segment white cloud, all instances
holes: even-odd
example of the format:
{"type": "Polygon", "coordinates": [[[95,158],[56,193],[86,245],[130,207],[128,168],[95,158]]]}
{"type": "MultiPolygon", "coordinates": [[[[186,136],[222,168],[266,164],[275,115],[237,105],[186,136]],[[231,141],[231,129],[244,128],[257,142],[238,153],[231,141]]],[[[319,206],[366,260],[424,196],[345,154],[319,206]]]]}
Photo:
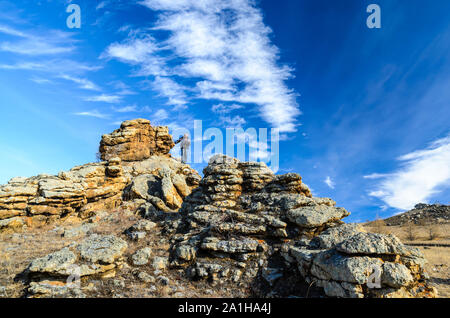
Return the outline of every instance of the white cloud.
{"type": "Polygon", "coordinates": [[[161,109],[157,111],[152,115],[152,119],[155,121],[159,121],[164,120],[170,117],[167,111],[163,109],[161,109]]]}
{"type": "Polygon", "coordinates": [[[120,102],[122,98],[121,96],[113,95],[101,94],[101,95],[85,98],[85,101],[96,102],[115,103],[116,103],[120,102]]]}
{"type": "Polygon", "coordinates": [[[135,105],[127,105],[129,106],[117,107],[113,107],[113,110],[116,112],[120,113],[133,112],[137,112],[137,106],[135,105]]]}
{"type": "Polygon", "coordinates": [[[329,177],[331,176],[327,176],[325,180],[324,181],[329,188],[334,189],[335,189],[335,182],[329,177]]]}
{"type": "Polygon", "coordinates": [[[66,80],[71,81],[79,85],[79,87],[83,89],[90,90],[99,91],[100,89],[96,84],[89,80],[88,79],[76,77],[64,74],[62,75],[59,76],[59,77],[66,80]]]}
{"type": "Polygon", "coordinates": [[[6,34],[20,38],[13,41],[8,41],[0,42],[0,50],[17,54],[28,55],[52,55],[71,52],[75,49],[74,43],[76,42],[70,33],[54,30],[45,30],[45,37],[38,35],[35,31],[31,32],[27,32],[15,29],[11,27],[0,25],[0,33],[6,34]]]}
{"type": "Polygon", "coordinates": [[[108,4],[107,1],[102,1],[96,6],[96,10],[99,10],[105,8],[107,5],[108,4]]]}
{"type": "Polygon", "coordinates": [[[108,83],[117,90],[117,94],[120,95],[134,95],[137,93],[133,91],[132,91],[130,87],[121,81],[115,81],[108,83]]]}
{"type": "Polygon", "coordinates": [[[363,176],[363,178],[368,179],[378,179],[386,177],[391,176],[391,174],[385,174],[375,173],[371,173],[373,174],[363,176]]]}
{"type": "Polygon", "coordinates": [[[114,43],[108,46],[105,52],[100,55],[100,58],[109,59],[117,59],[123,62],[140,66],[139,70],[134,74],[137,76],[166,75],[166,71],[164,69],[164,59],[155,54],[160,50],[156,42],[152,37],[147,35],[142,38],[136,38],[133,34],[131,37],[122,43],[114,43]]]}
{"type": "Polygon", "coordinates": [[[80,112],[74,113],[74,115],[81,116],[93,117],[102,119],[106,119],[109,118],[109,115],[102,113],[97,110],[94,110],[90,111],[80,112]]]}
{"type": "Polygon", "coordinates": [[[244,125],[246,124],[246,120],[240,116],[239,117],[238,115],[233,117],[227,116],[220,116],[220,119],[223,125],[224,125],[228,128],[240,128],[244,125]]]}
{"type": "Polygon", "coordinates": [[[381,179],[376,188],[369,193],[369,195],[376,197],[385,202],[388,206],[399,209],[406,210],[413,208],[416,203],[425,202],[432,196],[450,186],[450,135],[432,143],[428,148],[409,153],[398,158],[401,163],[401,168],[394,172],[389,174],[373,174],[364,177],[370,179],[375,177],[381,179]]]}
{"type": "Polygon", "coordinates": [[[161,96],[169,98],[167,104],[175,106],[175,108],[185,108],[187,103],[187,97],[184,91],[184,87],[175,81],[170,78],[157,76],[152,84],[153,89],[159,92],[161,96]]]}
{"type": "Polygon", "coordinates": [[[217,105],[213,105],[211,109],[214,113],[218,113],[225,114],[232,112],[233,110],[242,109],[243,107],[242,105],[234,104],[229,105],[219,104],[215,104],[217,105]]]}
{"type": "MultiPolygon", "coordinates": [[[[224,1],[210,0],[189,1],[185,0],[144,0],[139,3],[155,11],[162,11],[154,26],[149,32],[164,31],[168,32],[168,38],[158,42],[152,37],[136,38],[135,33],[122,43],[113,43],[106,50],[102,57],[116,58],[133,65],[139,65],[138,75],[153,75],[166,78],[179,83],[177,79],[181,77],[191,79],[192,87],[184,87],[183,103],[195,98],[256,105],[262,118],[283,133],[296,131],[296,118],[300,113],[296,100],[297,94],[287,87],[285,81],[292,77],[292,69],[279,63],[279,51],[271,42],[269,37],[271,30],[264,24],[261,10],[255,7],[253,1],[247,0],[224,1]]],[[[174,96],[166,96],[171,100],[174,96]]],[[[156,82],[155,87],[162,83],[156,82]]]]}
{"type": "Polygon", "coordinates": [[[74,74],[80,74],[91,71],[95,71],[99,70],[102,66],[93,66],[82,63],[76,61],[64,59],[54,59],[50,60],[46,60],[29,62],[29,61],[14,63],[16,64],[0,64],[0,69],[13,70],[21,70],[41,72],[52,73],[60,74],[61,73],[67,72],[67,70],[74,74]]]}
{"type": "Polygon", "coordinates": [[[30,80],[38,84],[48,84],[53,82],[51,80],[39,77],[31,77],[30,80]]]}
{"type": "Polygon", "coordinates": [[[8,26],[2,25],[0,25],[0,33],[3,33],[8,35],[20,37],[25,38],[27,37],[27,34],[16,29],[12,28],[8,26]]]}

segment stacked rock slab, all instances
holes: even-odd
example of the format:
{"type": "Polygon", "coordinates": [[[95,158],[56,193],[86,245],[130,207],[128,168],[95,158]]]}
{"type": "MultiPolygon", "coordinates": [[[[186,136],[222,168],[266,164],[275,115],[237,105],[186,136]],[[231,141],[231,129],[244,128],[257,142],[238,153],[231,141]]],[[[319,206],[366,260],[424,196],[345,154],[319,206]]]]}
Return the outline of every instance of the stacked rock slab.
{"type": "Polygon", "coordinates": [[[140,161],[149,158],[154,155],[169,156],[169,151],[174,147],[174,143],[167,127],[163,126],[152,127],[149,120],[143,119],[136,119],[123,122],[119,128],[110,134],[103,135],[101,141],[99,150],[102,160],[108,160],[114,157],[118,157],[124,161],[140,161]]]}
{"type": "Polygon", "coordinates": [[[41,223],[71,215],[75,212],[80,216],[88,216],[93,211],[100,207],[104,209],[112,209],[121,203],[121,192],[129,181],[123,175],[122,169],[119,158],[113,158],[106,162],[94,163],[76,167],[66,172],[61,172],[57,176],[47,175],[41,175],[29,178],[13,178],[6,185],[0,186],[0,229],[20,227],[26,224],[41,223]]]}
{"type": "Polygon", "coordinates": [[[396,236],[362,232],[357,225],[347,224],[326,230],[309,242],[301,246],[295,242],[291,242],[282,246],[282,254],[286,261],[287,267],[296,268],[305,279],[308,284],[323,288],[326,295],[334,297],[356,298],[373,297],[387,298],[436,297],[436,290],[428,282],[428,275],[424,272],[425,259],[421,252],[416,248],[403,245],[396,236]]]}
{"type": "Polygon", "coordinates": [[[275,176],[264,163],[241,163],[236,159],[219,155],[212,158],[204,171],[204,177],[197,188],[185,200],[181,210],[182,220],[172,241],[171,266],[186,268],[188,275],[197,279],[208,278],[214,282],[229,281],[245,286],[258,286],[254,293],[260,296],[288,295],[294,291],[296,283],[313,285],[325,295],[333,297],[419,297],[434,296],[435,290],[429,286],[423,268],[424,258],[416,249],[405,247],[396,237],[365,233],[358,226],[345,224],[340,220],[350,214],[346,210],[335,206],[335,202],[327,198],[315,198],[301,181],[301,177],[293,173],[275,176]],[[374,289],[370,282],[371,274],[376,271],[379,276],[379,285],[374,289]]]}
{"type": "Polygon", "coordinates": [[[78,166],[57,175],[43,175],[27,178],[13,178],[5,185],[0,185],[0,232],[19,229],[25,226],[36,225],[73,215],[83,218],[87,218],[97,211],[110,211],[127,201],[138,206],[145,203],[160,211],[173,212],[179,208],[184,200],[199,183],[201,178],[195,170],[168,155],[169,151],[174,145],[167,127],[151,127],[149,120],[138,119],[124,122],[119,129],[108,135],[103,136],[100,148],[105,161],[78,166]]]}
{"type": "Polygon", "coordinates": [[[115,275],[116,269],[121,267],[124,263],[124,259],[122,256],[128,246],[125,241],[112,235],[101,235],[93,234],[79,243],[74,243],[69,246],[41,258],[36,259],[31,262],[26,271],[30,280],[29,286],[27,291],[29,297],[84,297],[79,284],[80,280],[86,277],[110,277],[115,275]]]}

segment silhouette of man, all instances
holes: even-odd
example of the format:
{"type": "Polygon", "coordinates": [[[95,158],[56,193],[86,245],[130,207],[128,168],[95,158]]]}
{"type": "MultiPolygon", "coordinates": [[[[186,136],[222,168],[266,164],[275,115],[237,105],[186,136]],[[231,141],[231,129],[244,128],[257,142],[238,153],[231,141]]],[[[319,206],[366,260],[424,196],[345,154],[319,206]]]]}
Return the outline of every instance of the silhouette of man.
{"type": "Polygon", "coordinates": [[[180,147],[181,147],[182,163],[186,163],[187,161],[187,153],[190,146],[190,142],[188,134],[185,134],[181,137],[176,141],[175,140],[175,144],[177,144],[181,142],[180,147]]]}

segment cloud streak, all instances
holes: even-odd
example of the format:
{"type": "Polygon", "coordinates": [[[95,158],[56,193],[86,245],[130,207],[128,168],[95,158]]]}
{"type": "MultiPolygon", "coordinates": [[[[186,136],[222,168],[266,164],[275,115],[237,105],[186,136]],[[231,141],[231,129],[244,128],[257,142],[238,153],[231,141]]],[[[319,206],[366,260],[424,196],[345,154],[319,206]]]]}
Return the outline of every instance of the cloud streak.
{"type": "Polygon", "coordinates": [[[100,94],[102,95],[93,96],[85,98],[85,101],[94,102],[116,103],[120,102],[122,98],[121,96],[116,95],[100,94]]]}
{"type": "Polygon", "coordinates": [[[364,177],[368,179],[381,179],[374,190],[370,191],[369,195],[379,198],[391,207],[403,210],[407,210],[413,208],[415,204],[422,202],[426,202],[429,198],[450,186],[450,134],[447,137],[434,141],[429,147],[406,154],[398,158],[401,163],[401,168],[394,172],[389,174],[372,174],[364,177]]]}
{"type": "Polygon", "coordinates": [[[33,56],[38,55],[52,55],[71,52],[75,49],[74,43],[76,42],[72,37],[70,33],[63,32],[56,30],[47,30],[45,37],[29,32],[21,31],[8,26],[0,25],[0,32],[17,38],[13,41],[6,41],[0,42],[0,51],[3,51],[17,54],[33,56]]]}
{"type": "Polygon", "coordinates": [[[271,43],[269,36],[272,31],[264,24],[261,10],[254,6],[253,1],[245,0],[227,1],[205,0],[200,1],[170,0],[146,0],[138,3],[160,13],[156,22],[150,30],[131,32],[126,40],[120,43],[112,43],[100,57],[105,58],[113,58],[138,67],[134,75],[147,76],[155,76],[154,88],[169,100],[168,104],[178,107],[185,104],[191,99],[198,99],[245,104],[245,107],[256,107],[261,117],[273,127],[277,128],[282,132],[295,132],[297,127],[296,118],[300,113],[296,100],[297,94],[287,86],[286,81],[292,77],[292,69],[279,63],[279,49],[271,43]],[[161,31],[168,35],[165,39],[156,41],[152,34],[161,31]],[[182,83],[181,79],[189,80],[190,86],[182,83]]]}
{"type": "Polygon", "coordinates": [[[335,189],[335,182],[329,177],[331,176],[327,176],[325,180],[324,181],[324,182],[329,188],[334,189],[335,189]]]}
{"type": "Polygon", "coordinates": [[[92,111],[79,112],[73,113],[73,115],[80,116],[91,117],[103,119],[108,119],[110,115],[102,113],[97,110],[90,110],[92,111]]]}

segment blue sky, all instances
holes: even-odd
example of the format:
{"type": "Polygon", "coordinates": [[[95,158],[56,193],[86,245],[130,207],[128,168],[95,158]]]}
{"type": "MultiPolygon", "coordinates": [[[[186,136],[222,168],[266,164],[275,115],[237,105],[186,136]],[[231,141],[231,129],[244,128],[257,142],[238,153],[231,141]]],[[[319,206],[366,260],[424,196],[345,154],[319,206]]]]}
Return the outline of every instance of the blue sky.
{"type": "MultiPolygon", "coordinates": [[[[182,127],[192,130],[194,120],[202,120],[203,128],[250,127],[280,129],[280,173],[299,172],[316,196],[331,197],[351,212],[350,222],[389,216],[409,208],[419,202],[449,203],[450,185],[450,1],[334,0],[273,1],[151,0],[139,1],[49,0],[0,1],[0,183],[5,183],[12,177],[58,172],[82,164],[94,161],[101,135],[116,129],[122,120],[144,117],[156,124],[167,125],[173,130],[182,127]],[[381,29],[368,29],[366,7],[373,2],[381,7],[381,29]],[[81,29],[68,29],[66,8],[71,2],[81,7],[81,29]]],[[[192,164],[199,171],[203,164],[192,164]]],[[[260,149],[261,159],[266,151],[260,149]]]]}

